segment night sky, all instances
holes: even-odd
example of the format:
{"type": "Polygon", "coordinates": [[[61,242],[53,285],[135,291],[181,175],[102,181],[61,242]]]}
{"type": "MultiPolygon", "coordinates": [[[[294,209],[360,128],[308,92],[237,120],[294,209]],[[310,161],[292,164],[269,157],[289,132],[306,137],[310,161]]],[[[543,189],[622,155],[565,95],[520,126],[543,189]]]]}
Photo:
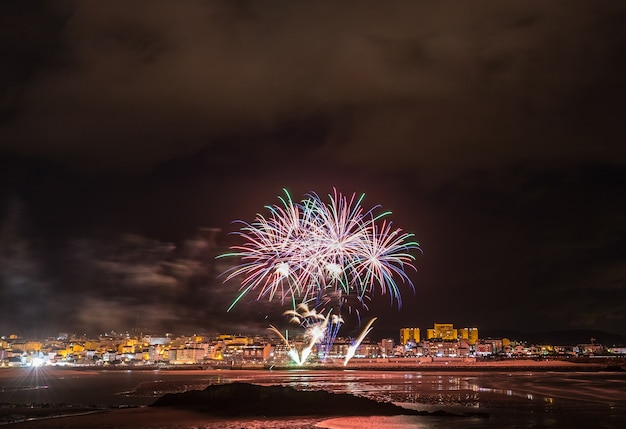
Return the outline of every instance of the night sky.
{"type": "Polygon", "coordinates": [[[288,329],[280,302],[242,302],[226,313],[238,289],[216,277],[226,266],[213,258],[232,242],[233,219],[251,220],[286,189],[298,200],[312,190],[324,196],[336,187],[345,194],[365,193],[365,208],[379,204],[390,212],[395,225],[416,235],[424,254],[416,254],[418,273],[409,273],[417,291],[403,288],[403,306],[399,311],[386,296],[375,296],[368,317],[379,316],[371,336],[396,336],[400,326],[432,327],[434,322],[492,330],[535,331],[591,328],[626,335],[626,166],[625,99],[626,5],[624,1],[423,2],[337,1],[15,1],[0,2],[0,334],[54,335],[59,332],[96,333],[106,331],[264,333],[269,323],[288,329]]]}

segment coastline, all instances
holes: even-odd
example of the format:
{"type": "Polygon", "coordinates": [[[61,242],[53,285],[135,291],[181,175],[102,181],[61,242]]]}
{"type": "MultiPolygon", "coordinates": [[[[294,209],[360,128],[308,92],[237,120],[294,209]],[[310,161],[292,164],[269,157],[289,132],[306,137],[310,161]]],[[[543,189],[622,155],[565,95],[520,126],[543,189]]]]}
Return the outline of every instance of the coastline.
{"type": "Polygon", "coordinates": [[[353,370],[376,371],[481,371],[513,371],[543,370],[554,371],[626,371],[626,357],[617,357],[583,361],[575,361],[556,359],[514,359],[469,361],[462,358],[397,359],[353,359],[345,366],[339,362],[313,363],[300,366],[290,365],[269,365],[257,364],[211,367],[207,369],[260,370],[294,370],[298,369],[309,370],[353,370]]]}
{"type": "Polygon", "coordinates": [[[419,361],[412,363],[404,362],[400,360],[390,360],[386,362],[367,362],[363,360],[353,360],[343,369],[392,370],[414,370],[427,371],[432,370],[436,371],[467,370],[485,371],[518,370],[522,371],[531,370],[578,371],[626,371],[626,358],[621,357],[616,359],[585,362],[574,362],[567,360],[545,359],[512,359],[481,361],[467,361],[442,358],[437,360],[427,361],[419,361]]]}
{"type": "MultiPolygon", "coordinates": [[[[44,367],[51,370],[68,371],[169,371],[176,372],[218,370],[262,370],[279,371],[302,370],[330,370],[405,371],[495,371],[505,370],[510,371],[545,370],[556,371],[626,371],[626,357],[588,359],[584,361],[576,361],[556,359],[510,359],[469,361],[459,358],[402,359],[353,359],[346,366],[338,362],[314,363],[306,363],[300,366],[293,364],[282,365],[272,364],[239,364],[229,365],[221,363],[211,364],[150,365],[118,365],[112,366],[92,365],[56,366],[44,367]]],[[[4,371],[25,368],[15,367],[0,368],[0,379],[4,371]]]]}
{"type": "MultiPolygon", "coordinates": [[[[412,373],[411,380],[420,380],[411,384],[412,402],[417,409],[435,411],[440,409],[456,411],[476,407],[479,401],[481,408],[513,400],[519,405],[528,406],[535,402],[541,407],[545,398],[553,398],[560,403],[564,400],[583,400],[587,403],[615,402],[619,411],[624,403],[624,394],[607,396],[601,381],[617,377],[623,381],[624,375],[617,372],[599,372],[607,370],[599,365],[587,366],[580,372],[581,364],[552,361],[517,361],[513,366],[511,362],[492,362],[465,364],[431,365],[428,370],[415,365],[403,367],[405,371],[412,373]],[[559,380],[600,380],[599,384],[587,384],[584,391],[563,391],[559,384],[553,384],[554,377],[559,380]],[[471,385],[450,384],[449,377],[474,379],[485,373],[489,382],[471,385]]],[[[34,403],[17,405],[4,404],[0,409],[0,427],[56,429],[98,428],[103,429],[123,428],[154,429],[195,428],[249,429],[258,428],[308,428],[321,427],[328,417],[320,415],[276,417],[267,419],[262,416],[227,418],[199,413],[197,411],[166,408],[162,409],[142,405],[90,407],[71,403],[43,404],[34,403]]],[[[178,388],[196,390],[195,384],[189,382],[190,378],[220,377],[225,380],[243,379],[253,383],[257,379],[263,386],[285,377],[293,381],[293,377],[299,377],[305,384],[312,376],[324,382],[335,380],[355,380],[365,368],[299,368],[272,371],[248,370],[200,370],[196,366],[173,370],[161,369],[154,374],[154,381],[141,381],[130,394],[142,396],[156,391],[153,387],[158,383],[160,396],[168,391],[182,391],[178,388]],[[329,369],[325,375],[321,369],[329,369]]],[[[107,377],[106,372],[85,367],[79,368],[50,368],[49,377],[72,380],[86,375],[88,379],[107,377]]],[[[369,375],[364,374],[365,386],[374,393],[371,376],[387,384],[389,377],[407,380],[400,370],[378,367],[369,375]]],[[[0,385],[3,377],[21,377],[18,372],[31,373],[28,368],[15,368],[14,371],[0,371],[0,385]]],[[[115,370],[109,375],[128,377],[115,370]]],[[[129,367],[124,372],[132,372],[129,367]]],[[[315,388],[321,387],[318,381],[315,388]]],[[[143,375],[139,380],[147,379],[143,375]]]]}
{"type": "Polygon", "coordinates": [[[215,417],[188,410],[166,409],[158,409],[150,407],[137,407],[139,408],[105,410],[101,412],[88,414],[68,415],[12,423],[8,426],[12,428],[37,429],[109,429],[118,428],[122,429],[173,428],[187,427],[192,428],[239,429],[243,427],[250,429],[268,427],[277,427],[311,429],[318,423],[328,419],[327,417],[287,418],[276,418],[268,420],[261,417],[236,419],[215,417]]]}

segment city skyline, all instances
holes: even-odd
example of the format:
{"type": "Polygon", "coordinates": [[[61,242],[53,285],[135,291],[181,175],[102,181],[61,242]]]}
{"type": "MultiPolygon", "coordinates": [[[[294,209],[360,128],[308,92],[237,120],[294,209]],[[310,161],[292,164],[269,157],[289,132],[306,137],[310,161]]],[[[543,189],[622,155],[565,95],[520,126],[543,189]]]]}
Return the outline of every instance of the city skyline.
{"type": "MultiPolygon", "coordinates": [[[[87,332],[144,325],[160,331],[264,331],[270,325],[287,327],[283,306],[270,302],[241,303],[226,311],[237,295],[237,285],[223,283],[224,262],[214,258],[233,244],[236,220],[250,222],[285,189],[298,201],[310,192],[366,195],[363,202],[392,212],[393,224],[413,234],[421,249],[409,278],[416,292],[404,287],[399,311],[386,296],[374,296],[361,326],[376,316],[373,335],[395,331],[397,326],[428,326],[434,319],[491,331],[597,330],[626,335],[626,198],[626,164],[621,51],[626,39],[621,17],[626,16],[624,2],[607,0],[525,4],[463,3],[382,5],[377,2],[343,2],[332,6],[312,1],[263,4],[220,1],[176,4],[165,2],[15,2],[2,6],[0,92],[0,331],[43,336],[71,328],[87,332]]],[[[345,333],[359,332],[358,319],[347,314],[345,333]]]]}
{"type": "Polygon", "coordinates": [[[432,328],[428,328],[422,337],[419,328],[400,328],[398,338],[373,339],[366,337],[367,332],[357,338],[338,337],[332,343],[312,342],[308,333],[283,334],[276,330],[265,335],[227,334],[223,333],[182,335],[173,333],[150,335],[110,332],[94,336],[77,336],[66,333],[47,338],[21,338],[15,335],[0,337],[0,368],[20,366],[35,367],[58,365],[102,367],[110,365],[117,366],[208,365],[212,367],[236,369],[243,366],[256,369],[264,368],[321,365],[336,368],[354,364],[381,367],[388,365],[445,365],[451,362],[463,365],[485,364],[494,359],[517,363],[532,358],[567,360],[576,357],[602,356],[623,359],[626,351],[624,344],[608,343],[591,338],[587,341],[574,341],[566,342],[544,341],[536,342],[505,337],[482,337],[476,328],[461,328],[449,323],[434,323],[432,328]]]}
{"type": "MultiPolygon", "coordinates": [[[[592,330],[568,330],[558,331],[549,329],[535,332],[524,332],[517,330],[483,330],[476,326],[470,326],[463,324],[457,325],[439,321],[423,326],[412,324],[386,327],[382,330],[374,330],[369,332],[365,338],[368,341],[380,342],[391,338],[401,344],[417,336],[421,339],[435,339],[450,340],[444,336],[433,334],[439,329],[450,326],[457,338],[463,338],[498,339],[505,338],[515,342],[533,344],[557,344],[562,345],[569,344],[598,343],[616,346],[623,346],[626,342],[626,335],[612,332],[592,330]]],[[[197,337],[239,336],[252,338],[261,337],[272,337],[278,342],[282,341],[280,335],[303,337],[307,335],[304,327],[287,323],[281,326],[282,332],[269,328],[248,332],[228,330],[224,331],[199,329],[191,331],[161,330],[147,327],[115,328],[110,327],[106,330],[85,332],[71,329],[65,329],[58,332],[47,331],[48,335],[38,336],[32,335],[23,335],[17,332],[6,332],[0,331],[0,340],[10,340],[73,339],[77,341],[81,339],[101,337],[138,339],[148,337],[166,338],[197,337]]],[[[355,328],[336,337],[342,342],[354,340],[362,331],[355,328]]]]}

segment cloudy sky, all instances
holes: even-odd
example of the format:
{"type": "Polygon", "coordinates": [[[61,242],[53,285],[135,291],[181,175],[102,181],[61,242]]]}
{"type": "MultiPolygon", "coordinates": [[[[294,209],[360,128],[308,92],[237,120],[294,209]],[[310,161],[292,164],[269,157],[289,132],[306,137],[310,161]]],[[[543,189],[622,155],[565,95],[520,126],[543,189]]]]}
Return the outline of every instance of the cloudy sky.
{"type": "Polygon", "coordinates": [[[369,316],[379,316],[372,336],[396,336],[399,326],[431,327],[435,321],[490,330],[535,331],[565,329],[596,329],[626,334],[626,156],[624,63],[626,7],[623,1],[425,2],[331,1],[4,1],[0,8],[0,334],[47,335],[61,331],[90,332],[141,330],[200,332],[263,332],[269,323],[288,328],[279,303],[242,302],[230,313],[225,312],[238,290],[215,277],[227,267],[213,258],[230,244],[233,219],[251,220],[267,204],[276,204],[284,187],[297,199],[311,190],[323,195],[336,187],[344,194],[365,193],[364,205],[392,210],[394,224],[415,234],[424,252],[417,256],[418,273],[410,273],[417,292],[403,290],[403,307],[399,310],[384,297],[375,297],[369,316]]]}

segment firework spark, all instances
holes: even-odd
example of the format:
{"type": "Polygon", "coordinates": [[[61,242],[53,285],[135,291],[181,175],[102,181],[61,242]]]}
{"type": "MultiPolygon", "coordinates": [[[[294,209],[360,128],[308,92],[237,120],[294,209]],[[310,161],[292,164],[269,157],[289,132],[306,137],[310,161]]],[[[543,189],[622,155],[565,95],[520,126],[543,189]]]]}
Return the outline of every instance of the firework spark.
{"type": "Polygon", "coordinates": [[[349,347],[345,357],[343,365],[347,366],[348,362],[354,357],[356,351],[364,339],[369,333],[372,329],[372,325],[377,318],[373,318],[368,323],[359,336],[349,347]]]}
{"type": "Polygon", "coordinates": [[[330,312],[325,316],[315,310],[310,310],[306,304],[299,304],[296,310],[288,310],[283,314],[290,317],[290,322],[296,323],[305,329],[305,345],[299,353],[294,344],[290,343],[286,336],[281,333],[278,329],[271,325],[269,329],[278,334],[281,339],[287,347],[289,357],[299,366],[303,365],[311,354],[314,347],[328,337],[328,333],[336,335],[338,329],[330,327],[339,324],[341,319],[336,316],[331,317],[330,312]]]}
{"type": "Polygon", "coordinates": [[[294,309],[300,303],[315,302],[316,306],[330,304],[340,309],[345,306],[367,308],[366,301],[377,293],[390,295],[390,300],[401,306],[402,301],[397,279],[414,290],[412,282],[405,272],[407,268],[415,269],[412,251],[420,248],[418,243],[412,240],[413,235],[393,227],[392,222],[386,219],[390,212],[375,213],[379,205],[365,211],[361,204],[365,195],[347,197],[335,190],[329,197],[329,202],[325,202],[315,193],[308,194],[305,200],[295,203],[285,189],[285,197],[280,198],[282,205],[267,206],[269,216],[258,214],[251,224],[239,220],[241,230],[235,233],[243,239],[243,244],[230,247],[231,251],[218,257],[240,257],[241,263],[227,272],[225,281],[241,278],[240,294],[231,305],[230,310],[246,295],[255,292],[257,300],[279,298],[282,304],[289,301],[294,309]]]}
{"type": "MultiPolygon", "coordinates": [[[[420,250],[418,243],[412,240],[413,235],[394,227],[388,217],[392,212],[379,212],[380,205],[365,211],[362,205],[364,194],[357,198],[356,193],[348,198],[334,189],[327,202],[315,193],[310,193],[300,202],[295,202],[285,189],[285,197],[279,197],[281,204],[265,206],[269,214],[258,214],[252,223],[237,221],[241,226],[237,233],[244,243],[230,247],[231,251],[218,257],[239,257],[240,264],[225,272],[225,281],[241,279],[240,292],[229,308],[229,312],[245,295],[254,294],[256,300],[269,300],[280,299],[281,305],[290,302],[292,309],[285,314],[305,329],[306,344],[300,355],[275,327],[269,328],[279,334],[290,350],[289,354],[296,363],[303,364],[316,344],[323,342],[325,351],[329,350],[343,321],[341,317],[342,309],[355,312],[360,319],[360,310],[368,310],[367,303],[377,294],[386,295],[401,308],[402,302],[398,281],[416,291],[406,272],[409,268],[415,270],[413,251],[420,250]],[[314,310],[309,310],[308,303],[314,303],[314,310]]],[[[348,353],[345,364],[349,361],[358,346],[371,329],[373,318],[348,353]]]]}

